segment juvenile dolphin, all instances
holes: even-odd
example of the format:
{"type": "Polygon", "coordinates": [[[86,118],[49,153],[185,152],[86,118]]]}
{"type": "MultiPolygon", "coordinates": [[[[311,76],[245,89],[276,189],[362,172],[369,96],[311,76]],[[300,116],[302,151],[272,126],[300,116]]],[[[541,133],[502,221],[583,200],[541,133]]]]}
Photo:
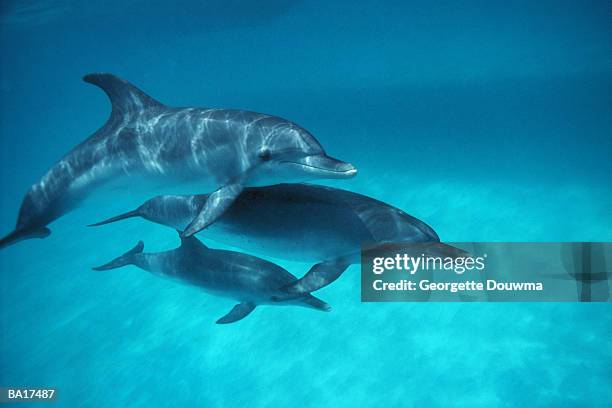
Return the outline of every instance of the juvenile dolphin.
{"type": "MultiPolygon", "coordinates": [[[[356,193],[329,187],[305,184],[280,184],[272,186],[245,189],[223,215],[206,230],[206,237],[249,251],[260,252],[275,258],[306,262],[317,262],[304,277],[286,288],[289,293],[308,293],[327,285],[339,277],[351,264],[360,262],[361,245],[376,246],[392,242],[428,243],[425,249],[428,253],[455,256],[466,255],[462,251],[441,243],[435,231],[425,223],[388,204],[356,193]]],[[[185,227],[209,200],[208,194],[187,196],[173,195],[158,196],[147,201],[137,209],[92,225],[100,225],[132,217],[139,217],[180,230],[185,227]]]]}
{"type": "Polygon", "coordinates": [[[318,178],[347,178],[355,175],[356,169],[351,165],[327,156],[319,142],[307,131],[294,123],[281,118],[242,110],[185,108],[174,108],[163,105],[129,83],[111,74],[92,74],[84,77],[85,81],[101,88],[108,96],[112,105],[112,112],[106,124],[86,140],[71,150],[29,189],[22,202],[15,230],[0,240],[0,248],[23,239],[48,236],[51,232],[46,226],[74,208],[94,190],[98,190],[104,185],[128,189],[131,195],[142,193],[144,199],[156,194],[189,193],[196,191],[215,191],[185,227],[184,235],[189,236],[205,228],[223,213],[245,186],[261,186],[286,181],[299,181],[318,178]]]}
{"type": "Polygon", "coordinates": [[[94,269],[99,271],[117,268],[128,265],[133,265],[157,275],[173,278],[199,287],[206,291],[220,296],[232,298],[239,301],[228,314],[217,320],[218,324],[232,323],[242,319],[252,312],[257,305],[298,305],[325,311],[331,310],[329,305],[308,293],[299,296],[289,297],[279,289],[296,281],[295,277],[280,266],[256,257],[232,251],[210,249],[195,237],[181,237],[181,246],[173,250],[157,253],[143,253],[144,245],[142,240],[130,251],[110,262],[94,269]]]}

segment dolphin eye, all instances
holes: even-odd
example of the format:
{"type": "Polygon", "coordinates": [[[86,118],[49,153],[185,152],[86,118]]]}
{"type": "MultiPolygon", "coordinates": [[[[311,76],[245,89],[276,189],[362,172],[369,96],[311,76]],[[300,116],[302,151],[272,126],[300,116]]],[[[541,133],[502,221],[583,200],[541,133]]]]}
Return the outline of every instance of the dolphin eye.
{"type": "Polygon", "coordinates": [[[269,161],[271,158],[271,154],[270,150],[266,149],[264,150],[262,150],[259,154],[260,159],[263,161],[269,161]]]}

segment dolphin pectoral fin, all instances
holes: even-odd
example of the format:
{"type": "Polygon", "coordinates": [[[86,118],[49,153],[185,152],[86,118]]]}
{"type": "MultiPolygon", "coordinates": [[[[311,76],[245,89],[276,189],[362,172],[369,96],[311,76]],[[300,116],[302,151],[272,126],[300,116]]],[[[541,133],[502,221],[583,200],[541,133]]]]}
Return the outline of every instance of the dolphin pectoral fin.
{"type": "Polygon", "coordinates": [[[330,305],[323,301],[308,293],[307,294],[301,293],[295,294],[291,294],[287,293],[287,294],[273,296],[271,299],[274,302],[279,302],[294,301],[299,299],[299,302],[304,306],[315,309],[328,312],[332,309],[330,305]]]}
{"type": "Polygon", "coordinates": [[[288,293],[297,294],[309,293],[325,287],[340,277],[343,272],[347,269],[350,264],[349,262],[341,260],[335,260],[333,261],[323,262],[315,265],[300,279],[295,282],[285,286],[282,290],[288,293]]]}
{"type": "Polygon", "coordinates": [[[250,302],[243,302],[234,306],[230,312],[216,321],[217,324],[227,324],[235,322],[240,320],[244,318],[248,315],[255,309],[256,305],[250,302]]]}
{"type": "Polygon", "coordinates": [[[320,299],[316,297],[311,295],[306,295],[302,301],[302,302],[305,306],[318,310],[328,312],[332,311],[332,307],[327,303],[320,299]]]}
{"type": "Polygon", "coordinates": [[[189,237],[204,229],[213,223],[227,210],[242,191],[244,187],[241,183],[232,183],[224,186],[212,193],[208,198],[205,204],[196,217],[189,225],[182,234],[183,237],[189,237]]]}

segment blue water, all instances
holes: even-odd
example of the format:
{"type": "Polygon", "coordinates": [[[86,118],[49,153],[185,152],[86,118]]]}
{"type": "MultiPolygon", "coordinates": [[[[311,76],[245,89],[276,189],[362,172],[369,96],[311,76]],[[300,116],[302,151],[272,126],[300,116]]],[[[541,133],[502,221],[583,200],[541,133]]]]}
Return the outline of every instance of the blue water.
{"type": "MultiPolygon", "coordinates": [[[[102,125],[111,109],[103,92],[79,80],[86,72],[109,71],[128,79],[169,105],[243,108],[290,118],[314,133],[331,155],[352,162],[360,169],[357,178],[328,184],[367,194],[392,204],[429,223],[446,241],[612,241],[612,6],[610,2],[539,1],[495,2],[360,2],[219,0],[163,2],[151,1],[4,0],[0,6],[0,178],[0,233],[12,230],[23,194],[58,158],[102,125]]],[[[610,304],[360,304],[358,267],[354,266],[335,283],[316,294],[334,307],[330,314],[299,308],[261,307],[240,323],[221,327],[213,323],[234,304],[129,267],[100,274],[89,269],[131,248],[141,238],[151,251],[173,248],[178,240],[171,231],[136,219],[101,229],[85,229],[108,203],[99,202],[56,221],[50,238],[24,242],[0,252],[0,386],[57,386],[60,406],[108,407],[171,406],[348,406],[610,406],[612,402],[612,322],[610,304]]],[[[310,265],[276,261],[298,276],[310,265]]]]}

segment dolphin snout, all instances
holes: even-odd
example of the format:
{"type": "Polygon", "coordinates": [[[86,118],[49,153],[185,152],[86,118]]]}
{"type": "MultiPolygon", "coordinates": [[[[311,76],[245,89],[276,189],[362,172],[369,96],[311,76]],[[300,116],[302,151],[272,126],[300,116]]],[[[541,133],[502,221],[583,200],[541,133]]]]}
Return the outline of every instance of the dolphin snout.
{"type": "Polygon", "coordinates": [[[310,155],[295,162],[302,166],[304,170],[318,176],[326,178],[349,178],[355,176],[358,170],[351,164],[331,157],[326,155],[310,155]]]}

